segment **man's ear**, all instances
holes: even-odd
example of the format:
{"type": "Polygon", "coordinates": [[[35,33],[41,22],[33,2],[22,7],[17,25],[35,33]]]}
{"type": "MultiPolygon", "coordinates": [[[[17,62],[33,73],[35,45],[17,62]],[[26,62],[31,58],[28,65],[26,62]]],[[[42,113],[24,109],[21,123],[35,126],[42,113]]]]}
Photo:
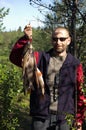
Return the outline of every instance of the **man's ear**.
{"type": "Polygon", "coordinates": [[[71,37],[68,37],[67,41],[68,40],[67,46],[68,45],[71,43],[71,37]]]}

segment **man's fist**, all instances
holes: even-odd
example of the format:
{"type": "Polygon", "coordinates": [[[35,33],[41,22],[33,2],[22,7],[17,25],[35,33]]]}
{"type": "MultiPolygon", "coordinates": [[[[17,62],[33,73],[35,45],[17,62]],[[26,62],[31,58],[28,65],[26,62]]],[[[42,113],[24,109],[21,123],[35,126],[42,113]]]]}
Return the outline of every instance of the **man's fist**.
{"type": "Polygon", "coordinates": [[[30,24],[27,24],[24,29],[24,31],[25,35],[29,38],[27,39],[32,39],[32,28],[30,24]]]}

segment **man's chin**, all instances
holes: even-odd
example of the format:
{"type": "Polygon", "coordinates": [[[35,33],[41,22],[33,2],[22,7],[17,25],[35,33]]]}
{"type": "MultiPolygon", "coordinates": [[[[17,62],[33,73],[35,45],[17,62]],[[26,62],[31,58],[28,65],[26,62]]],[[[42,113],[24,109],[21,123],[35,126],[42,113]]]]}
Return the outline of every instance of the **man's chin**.
{"type": "Polygon", "coordinates": [[[64,51],[65,50],[61,50],[59,49],[55,51],[58,53],[63,53],[64,51]]]}

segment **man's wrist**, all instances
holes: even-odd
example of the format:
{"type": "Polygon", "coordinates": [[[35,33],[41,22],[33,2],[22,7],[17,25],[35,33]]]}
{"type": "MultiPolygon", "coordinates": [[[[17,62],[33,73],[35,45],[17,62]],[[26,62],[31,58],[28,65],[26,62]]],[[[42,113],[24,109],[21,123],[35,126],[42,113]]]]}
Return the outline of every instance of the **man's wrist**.
{"type": "Polygon", "coordinates": [[[32,36],[29,36],[25,34],[26,39],[28,40],[32,40],[32,36]]]}

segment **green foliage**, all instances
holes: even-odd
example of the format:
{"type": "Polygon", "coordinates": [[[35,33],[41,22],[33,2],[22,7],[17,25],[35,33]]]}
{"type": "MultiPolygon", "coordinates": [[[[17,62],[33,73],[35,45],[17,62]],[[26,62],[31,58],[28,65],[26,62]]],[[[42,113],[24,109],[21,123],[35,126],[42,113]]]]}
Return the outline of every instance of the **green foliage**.
{"type": "MultiPolygon", "coordinates": [[[[17,31],[4,32],[0,32],[0,56],[6,56],[4,57],[8,56],[9,58],[9,54],[13,45],[17,40],[19,38],[24,34],[20,31],[22,30],[19,30],[17,31]]],[[[1,59],[2,59],[2,58],[1,57],[1,59]]]]}
{"type": "Polygon", "coordinates": [[[66,113],[66,117],[65,118],[67,122],[68,125],[70,126],[71,130],[77,130],[76,127],[75,128],[72,124],[74,120],[74,116],[71,114],[66,113]]]}
{"type": "Polygon", "coordinates": [[[18,118],[15,116],[14,109],[15,111],[14,107],[16,98],[21,89],[20,90],[21,83],[18,70],[14,67],[12,65],[9,69],[8,65],[4,65],[0,64],[0,103],[1,101],[0,106],[0,130],[16,130],[16,126],[17,127],[19,126],[18,122],[18,118]]]}
{"type": "Polygon", "coordinates": [[[45,31],[44,29],[39,28],[37,29],[33,29],[33,43],[34,49],[40,51],[40,50],[42,51],[46,50],[45,51],[49,50],[49,48],[51,48],[50,34],[45,31]]]}
{"type": "Polygon", "coordinates": [[[38,11],[40,11],[40,13],[44,14],[45,18],[45,21],[43,21],[45,25],[46,26],[50,28],[51,26],[51,28],[59,25],[66,26],[70,26],[71,28],[71,23],[75,16],[76,15],[77,26],[78,25],[80,26],[84,21],[86,24],[86,2],[85,0],[81,1],[83,0],[56,0],[52,1],[54,0],[47,2],[42,1],[44,0],[29,0],[30,5],[32,6],[36,6],[38,7],[38,11]]]}

